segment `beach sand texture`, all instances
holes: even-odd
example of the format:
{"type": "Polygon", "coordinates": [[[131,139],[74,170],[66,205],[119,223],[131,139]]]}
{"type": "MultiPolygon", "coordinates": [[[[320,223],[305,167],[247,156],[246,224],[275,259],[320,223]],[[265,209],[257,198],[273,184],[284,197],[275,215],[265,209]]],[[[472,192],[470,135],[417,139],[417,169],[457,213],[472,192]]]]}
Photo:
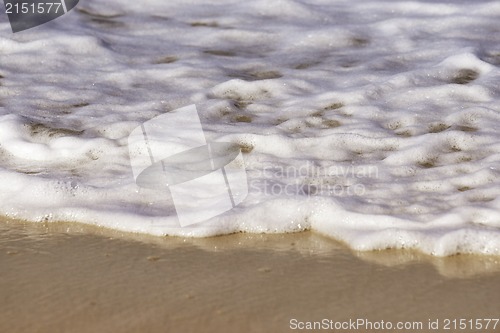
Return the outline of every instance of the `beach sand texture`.
{"type": "MultiPolygon", "coordinates": [[[[64,16],[32,29],[13,34],[6,16],[0,14],[0,333],[203,332],[289,332],[312,323],[395,323],[422,324],[403,330],[376,329],[371,331],[429,332],[457,331],[455,325],[467,325],[459,332],[480,332],[474,329],[500,317],[500,1],[488,0],[467,1],[345,0],[189,0],[83,0],[64,16]],[[217,170],[231,159],[240,177],[220,176],[216,187],[190,187],[193,197],[179,195],[173,187],[188,183],[188,178],[171,177],[178,183],[157,180],[141,164],[158,166],[168,158],[188,174],[177,154],[200,148],[217,170]],[[221,203],[208,195],[216,192],[228,197],[219,210],[186,197],[221,203]],[[189,121],[163,121],[180,110],[191,110],[189,121]],[[208,142],[223,150],[216,165],[208,142]],[[177,214],[184,211],[202,214],[199,220],[177,214]],[[206,221],[202,206],[214,217],[206,221]]],[[[353,329],[349,324],[345,332],[370,332],[368,325],[353,329]]]]}
{"type": "MultiPolygon", "coordinates": [[[[445,319],[468,318],[496,318],[500,310],[500,265],[498,257],[460,255],[446,258],[438,258],[408,251],[353,252],[343,245],[311,232],[281,235],[254,235],[240,234],[202,239],[161,238],[114,232],[103,229],[64,223],[42,225],[14,222],[0,222],[0,332],[9,332],[282,332],[290,332],[290,320],[311,321],[328,319],[340,322],[359,319],[390,322],[406,321],[427,323],[439,319],[442,325],[445,319]]],[[[431,332],[425,328],[414,332],[431,332]]]]}

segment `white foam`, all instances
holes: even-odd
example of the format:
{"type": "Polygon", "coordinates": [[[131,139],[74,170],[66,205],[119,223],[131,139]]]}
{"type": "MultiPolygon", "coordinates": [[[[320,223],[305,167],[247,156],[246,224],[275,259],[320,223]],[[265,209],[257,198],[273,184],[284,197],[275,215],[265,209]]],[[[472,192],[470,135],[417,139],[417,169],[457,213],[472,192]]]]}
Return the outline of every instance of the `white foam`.
{"type": "Polygon", "coordinates": [[[0,76],[0,211],[2,215],[34,221],[70,221],[88,223],[133,232],[200,237],[237,232],[292,232],[311,229],[344,241],[355,249],[413,248],[436,255],[463,253],[500,254],[500,117],[499,94],[500,38],[494,30],[500,6],[489,1],[469,3],[338,1],[333,5],[325,0],[297,1],[292,0],[241,2],[226,0],[211,4],[200,1],[150,1],[143,3],[112,0],[107,2],[88,0],[61,18],[22,33],[12,34],[6,23],[0,23],[0,76]],[[196,103],[207,141],[233,142],[243,149],[249,188],[248,198],[235,208],[204,223],[181,228],[170,193],[137,187],[133,179],[128,147],[128,135],[141,124],[163,113],[196,103]]]}

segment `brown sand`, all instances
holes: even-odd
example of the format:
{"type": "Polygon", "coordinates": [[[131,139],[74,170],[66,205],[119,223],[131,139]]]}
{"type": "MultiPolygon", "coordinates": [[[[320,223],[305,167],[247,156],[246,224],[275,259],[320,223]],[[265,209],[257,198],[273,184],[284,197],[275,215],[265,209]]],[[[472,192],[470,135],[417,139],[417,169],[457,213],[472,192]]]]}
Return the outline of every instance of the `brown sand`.
{"type": "MultiPolygon", "coordinates": [[[[0,225],[0,332],[244,332],[290,332],[290,320],[313,321],[328,319],[339,322],[366,318],[374,322],[422,321],[424,330],[394,330],[394,332],[442,332],[445,319],[500,318],[500,257],[458,256],[446,258],[436,258],[409,251],[353,252],[337,242],[311,232],[283,235],[258,235],[242,234],[205,239],[161,238],[121,233],[93,227],[60,223],[42,224],[2,221],[0,225]],[[428,320],[439,321],[440,330],[428,330],[428,320]]],[[[342,332],[367,332],[361,328],[342,332]]],[[[466,329],[459,332],[480,332],[466,329]]]]}

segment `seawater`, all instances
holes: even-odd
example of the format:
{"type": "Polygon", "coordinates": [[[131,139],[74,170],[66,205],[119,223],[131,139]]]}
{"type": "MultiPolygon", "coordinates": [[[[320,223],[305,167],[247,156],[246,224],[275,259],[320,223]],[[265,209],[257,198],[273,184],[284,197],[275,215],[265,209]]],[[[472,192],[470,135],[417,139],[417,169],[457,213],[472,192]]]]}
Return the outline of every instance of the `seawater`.
{"type": "Polygon", "coordinates": [[[102,1],[86,0],[60,19],[14,35],[4,14],[0,18],[0,215],[32,221],[73,221],[140,233],[202,237],[236,232],[269,233],[294,232],[311,229],[343,241],[355,249],[413,248],[436,255],[463,253],[500,254],[500,36],[499,31],[500,3],[493,1],[458,2],[398,1],[231,1],[149,1],[143,4],[120,0],[102,1]],[[181,229],[171,197],[135,185],[126,140],[134,128],[159,115],[192,104],[196,104],[207,140],[237,143],[243,152],[249,187],[248,198],[236,208],[205,222],[181,229]]]}

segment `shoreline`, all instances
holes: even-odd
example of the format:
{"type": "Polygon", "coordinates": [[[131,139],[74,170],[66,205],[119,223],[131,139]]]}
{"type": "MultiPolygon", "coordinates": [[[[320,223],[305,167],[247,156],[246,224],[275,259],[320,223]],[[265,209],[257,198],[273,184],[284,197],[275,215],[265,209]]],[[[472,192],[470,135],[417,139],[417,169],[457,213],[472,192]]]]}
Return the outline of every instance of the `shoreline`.
{"type": "Polygon", "coordinates": [[[477,255],[458,255],[450,257],[436,257],[409,250],[390,250],[371,252],[357,252],[334,240],[309,231],[293,234],[237,234],[207,238],[158,237],[120,232],[91,226],[66,223],[40,223],[0,221],[0,262],[2,266],[0,300],[0,331],[11,332],[117,332],[151,331],[216,332],[236,330],[244,332],[290,332],[292,318],[302,323],[327,319],[340,322],[362,318],[376,322],[418,321],[428,325],[429,321],[466,318],[477,319],[499,317],[500,257],[477,255]]]}

